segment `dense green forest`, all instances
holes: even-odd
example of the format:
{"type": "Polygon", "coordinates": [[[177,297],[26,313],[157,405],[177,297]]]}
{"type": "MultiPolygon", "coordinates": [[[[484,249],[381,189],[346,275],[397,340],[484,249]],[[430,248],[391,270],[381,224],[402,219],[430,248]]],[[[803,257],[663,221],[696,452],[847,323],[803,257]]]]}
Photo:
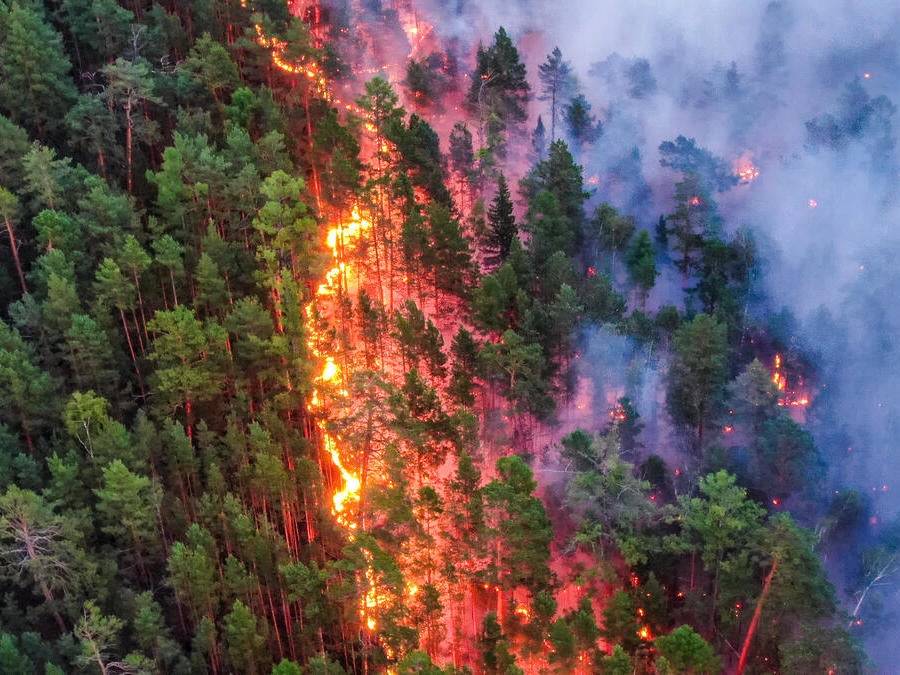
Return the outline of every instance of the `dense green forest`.
{"type": "MultiPolygon", "coordinates": [[[[784,373],[813,375],[811,361],[766,319],[757,282],[761,253],[750,229],[727,227],[713,197],[739,177],[691,138],[679,137],[659,149],[673,175],[674,210],[650,224],[591,199],[577,155],[603,133],[559,48],[532,74],[502,27],[463,65],[440,53],[402,63],[394,76],[364,73],[371,48],[362,20],[383,36],[403,35],[397,13],[377,3],[315,3],[294,15],[279,1],[0,0],[0,251],[0,670],[4,673],[569,673],[864,672],[866,660],[851,635],[815,548],[844,544],[865,507],[851,490],[829,505],[816,493],[825,465],[772,360],[784,353],[784,373]],[[630,363],[652,363],[663,371],[668,434],[650,442],[630,392],[575,430],[558,426],[577,395],[585,341],[593,330],[628,340],[630,363]],[[681,282],[671,302],[649,302],[661,274],[681,282]],[[547,113],[529,124],[527,104],[537,98],[547,113]],[[428,122],[440,108],[443,139],[428,122]]],[[[895,560],[896,536],[870,551],[860,592],[895,560]]]]}

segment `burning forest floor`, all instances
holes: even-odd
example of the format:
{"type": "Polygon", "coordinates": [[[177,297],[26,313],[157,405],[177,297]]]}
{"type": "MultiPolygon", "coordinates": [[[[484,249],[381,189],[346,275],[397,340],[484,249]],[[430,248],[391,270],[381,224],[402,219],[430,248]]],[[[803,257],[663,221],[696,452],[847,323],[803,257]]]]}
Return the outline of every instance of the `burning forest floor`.
{"type": "MultiPolygon", "coordinates": [[[[437,674],[861,672],[866,667],[855,643],[895,572],[899,537],[825,462],[816,442],[829,422],[832,381],[787,316],[770,314],[762,279],[765,242],[733,216],[766,185],[775,150],[754,149],[751,134],[722,134],[730,162],[684,135],[662,138],[650,169],[639,112],[672,106],[680,122],[694,119],[696,82],[657,82],[649,61],[612,55],[581,73],[537,30],[463,25],[493,7],[419,0],[211,3],[65,5],[58,13],[15,1],[0,16],[0,81],[21,83],[21,102],[0,95],[0,209],[12,254],[0,268],[0,576],[10,582],[0,601],[0,660],[12,672],[135,672],[437,674]],[[817,552],[844,556],[849,617],[841,615],[817,552]],[[48,87],[24,85],[37,62],[48,87]],[[596,91],[610,99],[592,109],[596,91]]],[[[869,120],[890,106],[856,92],[869,120]]],[[[712,75],[736,86],[740,78],[721,68],[712,75]]],[[[732,118],[708,100],[708,119],[732,118]]],[[[825,118],[806,127],[824,138],[825,118]]]]}

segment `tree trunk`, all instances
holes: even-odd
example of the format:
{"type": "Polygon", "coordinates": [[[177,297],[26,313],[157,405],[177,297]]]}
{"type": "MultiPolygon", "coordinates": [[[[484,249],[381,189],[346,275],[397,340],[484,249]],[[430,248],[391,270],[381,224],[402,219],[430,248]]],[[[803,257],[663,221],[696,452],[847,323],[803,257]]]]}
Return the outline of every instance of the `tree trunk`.
{"type": "Polygon", "coordinates": [[[765,600],[770,590],[772,581],[776,572],[779,560],[775,557],[771,568],[764,582],[762,591],[753,614],[750,625],[742,647],[736,671],[736,675],[742,675],[744,668],[745,668],[751,642],[757,628],[765,600]]]}
{"type": "Polygon", "coordinates": [[[146,398],[146,394],[144,388],[141,375],[136,356],[132,340],[129,331],[124,311],[120,306],[119,311],[120,317],[127,342],[131,358],[133,363],[139,386],[142,399],[146,398]]]}
{"type": "Polygon", "coordinates": [[[127,177],[127,192],[129,195],[133,194],[133,157],[132,153],[133,141],[132,101],[130,95],[126,99],[124,106],[126,121],[126,155],[127,177]]]}
{"type": "Polygon", "coordinates": [[[14,262],[19,279],[23,294],[28,292],[26,283],[18,251],[18,246],[16,242],[15,233],[13,227],[12,221],[9,217],[5,217],[4,219],[8,235],[10,242],[10,246],[14,262]]]}

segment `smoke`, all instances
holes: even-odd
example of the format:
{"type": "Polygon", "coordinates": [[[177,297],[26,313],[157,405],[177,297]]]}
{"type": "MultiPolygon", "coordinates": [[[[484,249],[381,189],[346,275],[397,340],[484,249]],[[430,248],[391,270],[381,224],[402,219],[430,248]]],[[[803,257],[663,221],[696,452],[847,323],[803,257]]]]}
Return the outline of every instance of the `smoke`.
{"type": "MultiPolygon", "coordinates": [[[[578,76],[581,89],[604,128],[601,139],[592,146],[574,149],[587,177],[596,175],[593,202],[608,200],[651,230],[658,215],[671,211],[675,173],[659,165],[659,144],[683,134],[728,163],[748,157],[761,173],[758,178],[715,195],[728,232],[746,224],[757,231],[766,272],[763,284],[773,313],[786,308],[796,320],[789,340],[816,356],[821,370],[809,423],[832,467],[833,488],[857,487],[871,495],[877,523],[896,517],[900,500],[900,455],[893,451],[900,414],[900,301],[900,276],[896,263],[900,249],[900,206],[896,192],[900,163],[896,146],[896,105],[900,100],[900,6],[891,0],[860,3],[849,0],[757,2],[650,0],[599,4],[594,0],[494,2],[419,0],[415,8],[470,56],[479,42],[489,43],[496,28],[503,25],[518,44],[535,88],[537,66],[558,45],[578,76]]],[[[539,101],[533,101],[530,124],[547,111],[539,101]]],[[[608,343],[597,343],[588,352],[608,349],[608,343]]]]}

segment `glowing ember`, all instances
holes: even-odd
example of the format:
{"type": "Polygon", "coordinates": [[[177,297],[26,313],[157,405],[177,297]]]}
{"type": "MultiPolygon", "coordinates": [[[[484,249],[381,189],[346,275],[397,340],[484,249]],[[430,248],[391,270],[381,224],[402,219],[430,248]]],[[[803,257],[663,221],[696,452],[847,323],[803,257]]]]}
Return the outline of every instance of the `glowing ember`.
{"type": "Polygon", "coordinates": [[[745,154],[734,162],[733,172],[738,178],[740,183],[745,184],[753,181],[760,176],[760,172],[756,166],[752,163],[751,155],[745,154]]]}
{"type": "MultiPolygon", "coordinates": [[[[781,395],[778,399],[778,405],[784,407],[804,407],[809,405],[810,401],[809,397],[800,391],[792,390],[788,388],[788,380],[783,370],[782,363],[782,358],[780,354],[776,354],[774,362],[774,371],[772,377],[772,381],[781,395]]],[[[802,389],[802,379],[800,385],[802,389]]]]}
{"type": "MultiPolygon", "coordinates": [[[[326,389],[331,397],[347,397],[347,391],[341,388],[343,377],[340,366],[333,355],[325,353],[320,346],[329,344],[316,322],[317,309],[323,309],[331,299],[347,288],[352,271],[345,262],[372,225],[360,216],[358,209],[354,208],[349,221],[330,228],[326,235],[326,244],[332,255],[332,266],[325,274],[325,281],[319,285],[315,297],[305,308],[309,333],[308,347],[312,356],[320,361],[321,369],[315,378],[308,408],[316,417],[316,425],[320,432],[324,449],[340,476],[341,486],[332,497],[332,512],[338,523],[352,533],[358,528],[357,513],[362,485],[360,476],[348,468],[346,451],[342,446],[340,438],[328,429],[324,396],[326,389]]],[[[371,564],[365,570],[366,592],[360,607],[360,617],[370,631],[375,631],[378,625],[374,613],[382,600],[371,564]]],[[[370,554],[364,551],[367,562],[371,563],[370,554]]]]}
{"type": "Polygon", "coordinates": [[[772,380],[779,392],[785,391],[787,381],[785,375],[781,372],[782,364],[781,354],[776,354],[774,364],[775,370],[773,374],[772,380]]]}
{"type": "MultiPolygon", "coordinates": [[[[318,94],[324,98],[330,98],[327,89],[327,83],[317,64],[305,58],[301,58],[292,62],[286,59],[284,53],[288,43],[275,37],[266,36],[260,24],[253,24],[257,35],[256,43],[270,50],[272,61],[277,68],[285,73],[297,75],[304,75],[309,79],[315,81],[319,86],[318,94]]],[[[247,0],[241,0],[241,7],[247,8],[247,0]]]]}
{"type": "Polygon", "coordinates": [[[812,208],[817,208],[819,204],[817,200],[811,198],[811,199],[808,200],[808,204],[809,208],[814,209],[812,208]]]}
{"type": "Polygon", "coordinates": [[[645,625],[641,627],[639,633],[638,631],[638,636],[643,640],[648,641],[652,641],[653,637],[650,627],[651,626],[645,625]]]}
{"type": "Polygon", "coordinates": [[[616,404],[609,412],[610,419],[614,422],[622,422],[627,420],[627,413],[624,407],[620,404],[616,404]]]}
{"type": "Polygon", "coordinates": [[[693,196],[689,201],[689,205],[694,206],[698,206],[702,203],[701,199],[697,196],[693,196]]]}

